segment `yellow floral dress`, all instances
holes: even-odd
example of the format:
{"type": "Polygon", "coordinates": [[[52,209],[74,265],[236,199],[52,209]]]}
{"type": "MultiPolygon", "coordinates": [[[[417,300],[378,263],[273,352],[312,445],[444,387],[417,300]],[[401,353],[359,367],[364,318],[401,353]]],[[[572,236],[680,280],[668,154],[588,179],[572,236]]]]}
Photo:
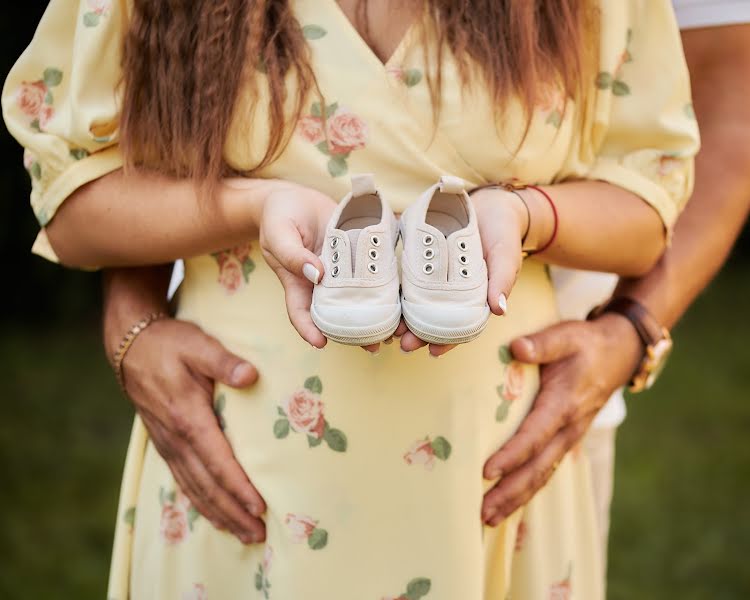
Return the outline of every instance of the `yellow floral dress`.
{"type": "MultiPolygon", "coordinates": [[[[557,319],[553,293],[544,265],[527,259],[510,299],[508,317],[493,318],[481,337],[434,362],[423,352],[403,356],[394,343],[374,359],[358,349],[331,344],[316,352],[300,339],[287,320],[281,286],[263,260],[256,243],[187,260],[178,316],[196,323],[258,366],[262,378],[252,390],[215,389],[215,413],[239,460],[268,503],[266,544],[245,546],[228,534],[217,531],[188,503],[136,417],[125,466],[108,593],[110,599],[418,600],[601,599],[600,561],[585,457],[573,451],[533,500],[494,530],[480,524],[480,502],[492,482],[482,480],[483,461],[513,434],[530,408],[538,385],[538,369],[512,361],[506,343],[515,336],[542,328],[557,319]]],[[[500,128],[493,127],[493,109],[482,87],[462,91],[451,59],[446,63],[439,124],[435,131],[418,34],[412,29],[385,65],[377,59],[333,0],[294,0],[293,7],[304,28],[325,102],[310,100],[287,149],[261,176],[293,180],[338,198],[346,194],[349,173],[371,172],[399,212],[442,174],[453,174],[475,185],[498,180],[547,183],[573,178],[604,180],[636,192],[660,214],[668,232],[689,194],[697,135],[679,36],[668,0],[602,0],[600,68],[580,106],[567,106],[553,86],[535,111],[528,135],[516,154],[525,127],[520,107],[511,104],[500,128]]],[[[33,184],[31,202],[42,229],[75,188],[122,166],[117,140],[117,89],[121,41],[131,6],[124,0],[51,0],[34,39],[8,76],[2,99],[7,126],[26,149],[24,160],[33,184]]],[[[267,141],[264,109],[252,121],[243,95],[226,146],[227,162],[241,169],[254,165],[267,141]]],[[[35,251],[55,259],[42,230],[35,251]]]]}

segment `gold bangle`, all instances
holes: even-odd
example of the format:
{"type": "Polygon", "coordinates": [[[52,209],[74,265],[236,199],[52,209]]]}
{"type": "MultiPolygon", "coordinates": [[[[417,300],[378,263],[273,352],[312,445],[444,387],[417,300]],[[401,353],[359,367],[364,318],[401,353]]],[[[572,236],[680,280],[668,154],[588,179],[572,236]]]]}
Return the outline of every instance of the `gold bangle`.
{"type": "Polygon", "coordinates": [[[129,329],[122,339],[112,358],[112,365],[117,381],[121,388],[125,391],[125,386],[122,365],[125,356],[139,334],[156,321],[167,317],[167,313],[162,312],[152,313],[135,324],[129,329]]]}

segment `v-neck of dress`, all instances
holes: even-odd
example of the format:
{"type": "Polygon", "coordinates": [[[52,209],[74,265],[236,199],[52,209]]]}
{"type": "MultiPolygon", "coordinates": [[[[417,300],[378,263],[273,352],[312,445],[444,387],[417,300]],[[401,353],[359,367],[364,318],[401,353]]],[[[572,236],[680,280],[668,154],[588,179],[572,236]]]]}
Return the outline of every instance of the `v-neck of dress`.
{"type": "Polygon", "coordinates": [[[342,27],[353,40],[355,44],[361,47],[369,60],[373,62],[381,69],[387,70],[394,65],[398,65],[401,61],[406,48],[407,48],[419,20],[418,18],[410,24],[389,57],[384,61],[378,56],[370,45],[365,40],[336,0],[327,0],[336,18],[342,22],[342,27]]]}

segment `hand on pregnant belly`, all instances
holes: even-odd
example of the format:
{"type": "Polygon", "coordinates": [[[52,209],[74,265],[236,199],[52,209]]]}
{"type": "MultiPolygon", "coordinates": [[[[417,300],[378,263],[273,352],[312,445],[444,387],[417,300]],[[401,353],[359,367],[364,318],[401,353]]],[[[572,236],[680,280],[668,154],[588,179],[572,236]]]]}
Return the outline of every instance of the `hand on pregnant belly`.
{"type": "Polygon", "coordinates": [[[258,379],[258,373],[252,365],[230,353],[216,340],[191,323],[172,319],[163,319],[154,323],[137,337],[123,361],[123,371],[127,394],[134,403],[156,449],[168,464],[177,483],[196,509],[218,528],[228,530],[245,543],[260,542],[265,538],[265,527],[260,517],[266,508],[263,500],[236,459],[213,410],[213,390],[215,381],[237,388],[249,387],[258,379]]]}
{"type": "Polygon", "coordinates": [[[284,289],[289,319],[301,337],[314,347],[321,348],[326,345],[326,338],[315,325],[310,315],[313,286],[323,276],[323,265],[318,256],[322,247],[326,226],[336,206],[331,198],[315,190],[291,183],[281,182],[277,190],[270,194],[264,204],[260,227],[260,242],[264,257],[279,279],[284,289]]]}
{"type": "Polygon", "coordinates": [[[591,321],[573,321],[556,324],[537,333],[515,341],[510,345],[514,358],[522,362],[541,365],[540,388],[534,405],[513,437],[485,463],[485,478],[501,480],[485,495],[482,512],[483,521],[494,526],[525,504],[545,485],[566,453],[579,444],[597,413],[615,391],[629,380],[643,352],[642,344],[634,328],[625,317],[610,313],[591,321]]]}

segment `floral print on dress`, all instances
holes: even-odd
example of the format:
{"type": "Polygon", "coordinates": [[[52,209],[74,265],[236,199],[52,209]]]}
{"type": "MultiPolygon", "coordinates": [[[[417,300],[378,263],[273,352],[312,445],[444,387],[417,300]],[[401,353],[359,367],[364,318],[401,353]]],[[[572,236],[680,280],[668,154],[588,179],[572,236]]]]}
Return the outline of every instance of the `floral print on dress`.
{"type": "Polygon", "coordinates": [[[409,88],[416,86],[423,80],[423,73],[419,68],[389,67],[387,73],[409,88]]]}
{"type": "Polygon", "coordinates": [[[195,520],[199,517],[199,513],[184,494],[176,490],[169,492],[162,486],[159,492],[159,499],[162,509],[160,523],[160,533],[165,542],[169,545],[177,545],[185,539],[193,529],[195,520]]]}
{"type": "Polygon", "coordinates": [[[109,15],[111,0],[87,0],[87,3],[89,10],[83,14],[83,22],[86,27],[96,27],[102,19],[109,15]]]}
{"type": "Polygon", "coordinates": [[[632,36],[632,29],[628,29],[626,36],[626,46],[624,51],[623,51],[613,72],[606,71],[602,71],[597,75],[596,82],[597,89],[604,90],[611,89],[614,96],[625,96],[630,95],[631,91],[629,86],[622,78],[622,72],[624,65],[633,61],[633,57],[629,49],[632,36]]]}
{"type": "Polygon", "coordinates": [[[218,394],[214,401],[213,407],[213,411],[215,415],[220,428],[222,431],[226,431],[226,421],[224,415],[224,411],[226,403],[226,397],[224,393],[218,394]]]}
{"type": "Polygon", "coordinates": [[[268,599],[270,596],[270,592],[271,584],[269,580],[269,572],[271,568],[273,557],[273,549],[267,542],[264,551],[264,557],[261,563],[259,563],[258,568],[255,574],[255,588],[263,594],[264,598],[268,599]]]}
{"type": "Polygon", "coordinates": [[[547,116],[544,124],[550,125],[557,129],[561,127],[566,106],[566,98],[564,89],[556,85],[550,86],[543,90],[542,94],[537,104],[538,109],[547,116]]]}
{"type": "Polygon", "coordinates": [[[288,513],[285,518],[284,522],[288,529],[294,543],[299,543],[306,542],[311,549],[316,550],[322,549],[327,545],[328,539],[328,532],[324,529],[318,527],[318,521],[306,515],[300,514],[288,513]]]}
{"type": "Polygon", "coordinates": [[[327,35],[327,30],[321,26],[316,24],[307,24],[302,27],[303,34],[306,39],[312,41],[320,39],[327,35]]]}
{"type": "Polygon", "coordinates": [[[250,256],[252,245],[249,243],[237,247],[212,254],[218,265],[219,271],[218,282],[225,290],[229,295],[233,294],[244,284],[248,283],[250,274],[254,271],[256,265],[250,256]]]}
{"type": "Polygon", "coordinates": [[[54,99],[52,88],[59,86],[63,78],[62,71],[52,66],[44,70],[41,79],[31,82],[23,81],[16,95],[16,104],[21,111],[29,119],[29,127],[38,132],[44,132],[55,113],[54,108],[54,99]]]}
{"type": "Polygon", "coordinates": [[[41,165],[36,156],[36,155],[27,149],[24,150],[23,159],[24,167],[32,178],[33,179],[40,180],[42,176],[41,165]]]}
{"type": "Polygon", "coordinates": [[[323,154],[329,157],[327,166],[329,174],[333,177],[344,176],[348,171],[348,159],[352,152],[364,148],[367,142],[368,134],[368,129],[366,124],[360,117],[336,103],[324,106],[319,102],[315,102],[311,105],[310,114],[301,117],[297,125],[297,133],[303,138],[315,146],[323,154]]]}
{"type": "Polygon", "coordinates": [[[551,585],[549,591],[549,600],[569,600],[572,596],[572,585],[571,581],[572,573],[572,562],[568,568],[567,576],[562,580],[551,585]]]}
{"type": "Polygon", "coordinates": [[[126,509],[123,514],[123,522],[127,524],[131,532],[134,528],[136,512],[136,506],[131,506],[126,509]]]}
{"type": "Polygon", "coordinates": [[[429,594],[431,587],[431,579],[420,577],[411,580],[407,585],[406,592],[396,596],[384,596],[381,600],[419,600],[429,594]]]}
{"type": "Polygon", "coordinates": [[[325,441],[331,450],[345,453],[348,443],[346,436],[342,431],[331,427],[325,417],[324,406],[321,397],[323,387],[320,378],[316,376],[310,376],[304,383],[303,387],[296,390],[277,407],[279,417],[274,424],[273,431],[276,438],[281,439],[286,438],[291,430],[307,435],[309,448],[316,447],[325,441]]]}
{"type": "Polygon", "coordinates": [[[423,439],[417,440],[403,456],[403,458],[407,465],[422,465],[425,470],[431,471],[434,467],[436,460],[447,461],[452,451],[452,447],[446,438],[439,436],[431,440],[429,436],[423,439]]]}
{"type": "Polygon", "coordinates": [[[524,369],[523,364],[512,359],[512,355],[508,346],[501,346],[499,350],[499,358],[502,364],[505,365],[504,374],[504,382],[497,387],[497,393],[501,400],[497,408],[495,417],[497,422],[503,422],[508,416],[512,402],[519,398],[523,392],[524,380],[524,369]]]}
{"type": "Polygon", "coordinates": [[[192,589],[184,593],[181,600],[208,600],[208,596],[205,584],[197,583],[193,585],[192,589]]]}

